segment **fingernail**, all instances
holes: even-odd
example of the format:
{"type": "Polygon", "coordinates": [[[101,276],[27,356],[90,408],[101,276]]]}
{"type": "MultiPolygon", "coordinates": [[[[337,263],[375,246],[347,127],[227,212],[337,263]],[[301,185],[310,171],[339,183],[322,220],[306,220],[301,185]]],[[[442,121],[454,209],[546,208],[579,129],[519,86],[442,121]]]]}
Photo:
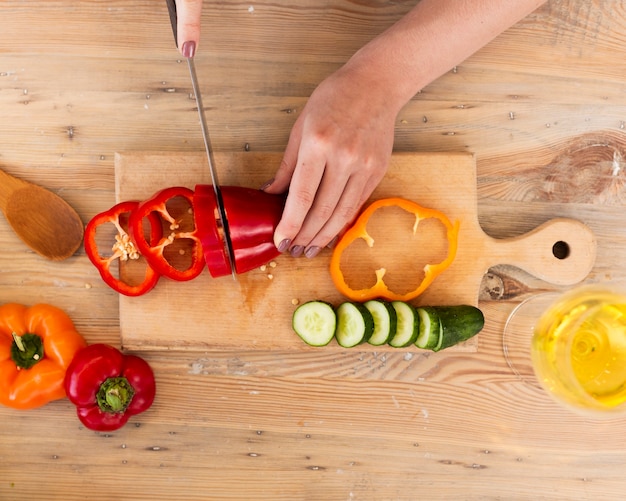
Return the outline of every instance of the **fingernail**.
{"type": "Polygon", "coordinates": [[[335,246],[338,240],[338,236],[335,236],[327,245],[326,247],[329,249],[333,249],[335,246]]]}
{"type": "Polygon", "coordinates": [[[312,258],[316,256],[320,252],[320,248],[316,246],[311,246],[306,249],[304,253],[307,258],[312,258]]]}
{"type": "Polygon", "coordinates": [[[289,239],[285,239],[281,241],[277,247],[277,250],[282,253],[286,251],[289,247],[291,243],[291,240],[289,239]]]}
{"type": "Polygon", "coordinates": [[[269,180],[260,187],[261,192],[262,191],[266,189],[274,182],[274,178],[273,178],[269,180]]]}
{"type": "Polygon", "coordinates": [[[291,248],[290,253],[292,257],[297,257],[301,256],[304,250],[304,246],[298,245],[296,245],[291,248]]]}
{"type": "Polygon", "coordinates": [[[186,58],[190,58],[194,57],[196,48],[196,43],[193,41],[187,41],[183,43],[181,51],[182,55],[186,58]]]}

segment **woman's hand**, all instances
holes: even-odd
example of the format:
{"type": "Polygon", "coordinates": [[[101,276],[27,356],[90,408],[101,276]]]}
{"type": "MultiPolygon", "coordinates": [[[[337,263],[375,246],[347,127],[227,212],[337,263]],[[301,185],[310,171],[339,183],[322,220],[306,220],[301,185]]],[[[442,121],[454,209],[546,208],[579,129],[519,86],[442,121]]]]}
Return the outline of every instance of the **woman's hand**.
{"type": "MultiPolygon", "coordinates": [[[[264,187],[266,192],[275,193],[289,191],[283,215],[274,235],[274,243],[281,252],[290,250],[292,255],[313,257],[349,224],[385,174],[392,151],[395,120],[401,108],[422,88],[462,61],[507,28],[542,4],[546,0],[519,0],[515,2],[503,2],[499,0],[421,0],[408,14],[357,52],[344,66],[321,83],[311,96],[294,125],[280,166],[273,180],[264,187]]],[[[199,43],[202,0],[176,0],[178,44],[184,57],[193,57],[199,43]]]]}
{"type": "Polygon", "coordinates": [[[177,26],[177,45],[183,56],[188,58],[194,56],[199,44],[201,23],[202,0],[176,0],[177,26]]]}
{"type": "Polygon", "coordinates": [[[353,219],[385,174],[392,151],[395,120],[398,110],[385,102],[386,89],[362,78],[365,74],[353,65],[346,65],[321,83],[312,94],[294,125],[280,166],[272,182],[264,189],[271,194],[289,191],[283,217],[276,230],[274,243],[282,253],[289,249],[292,255],[312,257],[331,242],[353,219]]]}
{"type": "Polygon", "coordinates": [[[480,48],[505,29],[542,4],[546,0],[520,0],[511,3],[498,0],[422,0],[403,18],[358,51],[342,68],[322,82],[313,93],[293,127],[283,159],[274,180],[265,190],[272,193],[289,191],[283,216],[275,232],[274,242],[280,251],[290,250],[293,255],[314,256],[349,224],[380,181],[386,171],[392,150],[395,120],[401,108],[421,89],[480,48]]]}

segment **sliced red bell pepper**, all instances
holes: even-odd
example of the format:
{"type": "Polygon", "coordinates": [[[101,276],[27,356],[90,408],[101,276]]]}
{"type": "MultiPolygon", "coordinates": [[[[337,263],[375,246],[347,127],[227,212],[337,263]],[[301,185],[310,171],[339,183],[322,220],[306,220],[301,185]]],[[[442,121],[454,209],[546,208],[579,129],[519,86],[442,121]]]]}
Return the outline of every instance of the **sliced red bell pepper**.
{"type": "MultiPolygon", "coordinates": [[[[204,256],[200,240],[193,216],[193,190],[183,187],[170,187],[162,190],[140,204],[138,208],[131,214],[129,225],[129,231],[140,253],[144,255],[151,267],[163,276],[179,281],[185,281],[190,280],[198,276],[204,268],[204,256]],[[146,238],[143,229],[144,219],[157,215],[165,225],[165,233],[155,242],[150,238],[146,238]],[[167,247],[182,239],[187,240],[191,242],[190,262],[180,266],[174,252],[169,255],[167,247]],[[186,201],[183,208],[177,203],[181,198],[186,201]]],[[[182,254],[187,254],[187,249],[181,247],[178,251],[182,254]]]]}
{"type": "MultiPolygon", "coordinates": [[[[139,296],[151,290],[158,283],[159,275],[146,261],[144,277],[138,284],[124,279],[120,270],[115,274],[112,266],[115,261],[142,260],[141,255],[127,231],[129,217],[140,204],[135,201],[128,201],[117,204],[110,209],[95,216],[90,220],[85,229],[84,245],[87,256],[96,267],[105,283],[117,292],[129,296],[139,296]],[[97,233],[107,224],[113,224],[117,231],[115,239],[111,244],[112,255],[108,256],[102,255],[98,247],[97,233]]],[[[150,239],[153,244],[159,241],[162,234],[159,218],[152,216],[148,218],[150,239]]]]}
{"type": "Polygon", "coordinates": [[[64,387],[69,400],[77,407],[77,414],[81,422],[89,429],[99,431],[109,431],[121,428],[131,417],[148,409],[153,403],[156,391],[155,379],[152,369],[146,361],[136,355],[125,355],[115,348],[105,344],[92,344],[77,353],[68,368],[65,376],[64,387]]]}
{"type": "MultiPolygon", "coordinates": [[[[222,186],[220,188],[235,260],[235,269],[238,274],[244,273],[269,262],[280,254],[273,242],[273,234],[282,214],[285,202],[285,196],[269,194],[260,190],[236,186],[222,186]]],[[[193,201],[195,212],[196,226],[200,235],[206,263],[210,273],[214,277],[231,274],[228,257],[224,244],[223,228],[218,228],[217,219],[217,206],[213,185],[196,185],[193,201]]]]}

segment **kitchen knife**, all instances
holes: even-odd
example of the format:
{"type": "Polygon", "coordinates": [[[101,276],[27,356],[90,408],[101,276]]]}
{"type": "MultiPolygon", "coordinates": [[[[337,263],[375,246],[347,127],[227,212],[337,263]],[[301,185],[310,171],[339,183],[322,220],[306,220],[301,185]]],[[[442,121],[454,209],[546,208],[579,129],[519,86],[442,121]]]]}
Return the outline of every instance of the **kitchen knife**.
{"type": "MultiPolygon", "coordinates": [[[[192,86],[197,106],[210,174],[215,195],[218,212],[216,216],[216,223],[218,227],[218,232],[222,236],[224,248],[230,267],[233,278],[236,279],[235,258],[222,196],[219,183],[212,150],[207,121],[205,115],[193,57],[188,57],[187,61],[191,79],[192,86]]],[[[173,33],[176,45],[178,46],[177,35],[177,12],[175,0],[166,0],[173,33]]]]}

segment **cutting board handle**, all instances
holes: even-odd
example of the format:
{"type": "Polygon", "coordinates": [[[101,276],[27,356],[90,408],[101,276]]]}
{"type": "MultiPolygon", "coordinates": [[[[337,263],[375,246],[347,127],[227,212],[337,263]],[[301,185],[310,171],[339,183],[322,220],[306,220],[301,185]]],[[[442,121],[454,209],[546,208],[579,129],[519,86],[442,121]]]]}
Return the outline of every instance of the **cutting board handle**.
{"type": "Polygon", "coordinates": [[[496,256],[499,260],[498,264],[510,264],[520,268],[538,278],[557,285],[573,285],[585,279],[595,263],[596,251],[596,240],[594,234],[586,225],[579,221],[565,218],[555,218],[541,225],[532,231],[517,237],[506,239],[492,239],[493,251],[492,256],[496,256]]]}

